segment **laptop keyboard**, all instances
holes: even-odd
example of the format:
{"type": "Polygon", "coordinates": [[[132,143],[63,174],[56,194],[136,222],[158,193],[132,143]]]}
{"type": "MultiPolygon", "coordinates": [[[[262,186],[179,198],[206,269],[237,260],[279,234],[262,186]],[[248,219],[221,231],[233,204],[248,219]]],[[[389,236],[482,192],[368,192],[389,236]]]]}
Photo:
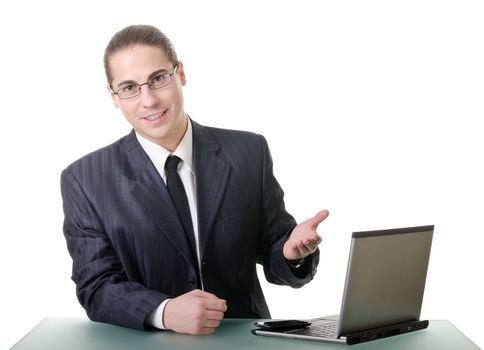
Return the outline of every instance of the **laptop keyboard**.
{"type": "Polygon", "coordinates": [[[319,324],[313,324],[308,327],[284,332],[287,333],[310,336],[329,338],[337,338],[338,328],[338,321],[331,322],[326,322],[319,324]]]}

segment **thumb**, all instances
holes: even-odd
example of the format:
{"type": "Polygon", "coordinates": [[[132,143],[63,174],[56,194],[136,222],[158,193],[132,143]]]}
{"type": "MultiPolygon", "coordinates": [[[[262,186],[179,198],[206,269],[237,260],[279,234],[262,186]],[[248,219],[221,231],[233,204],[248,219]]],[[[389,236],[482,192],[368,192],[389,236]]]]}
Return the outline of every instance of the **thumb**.
{"type": "Polygon", "coordinates": [[[315,230],[316,229],[320,223],[326,219],[329,215],[329,211],[325,209],[317,213],[314,217],[309,220],[312,227],[313,226],[315,230]]]}

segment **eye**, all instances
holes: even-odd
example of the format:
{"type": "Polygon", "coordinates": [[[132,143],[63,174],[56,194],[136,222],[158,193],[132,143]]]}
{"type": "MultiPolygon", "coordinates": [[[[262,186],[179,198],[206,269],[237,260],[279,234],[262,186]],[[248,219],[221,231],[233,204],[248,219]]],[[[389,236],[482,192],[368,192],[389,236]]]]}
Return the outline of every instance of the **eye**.
{"type": "Polygon", "coordinates": [[[124,92],[131,92],[135,89],[135,85],[133,84],[129,84],[131,85],[126,85],[121,87],[118,91],[119,93],[119,91],[124,92]]]}
{"type": "Polygon", "coordinates": [[[162,73],[164,74],[159,74],[153,77],[153,78],[151,81],[156,85],[165,84],[169,82],[170,82],[171,78],[170,74],[166,73],[162,73]]]}
{"type": "Polygon", "coordinates": [[[153,83],[158,83],[168,81],[170,79],[170,75],[166,73],[162,73],[164,74],[159,74],[153,77],[152,80],[153,83]]]}

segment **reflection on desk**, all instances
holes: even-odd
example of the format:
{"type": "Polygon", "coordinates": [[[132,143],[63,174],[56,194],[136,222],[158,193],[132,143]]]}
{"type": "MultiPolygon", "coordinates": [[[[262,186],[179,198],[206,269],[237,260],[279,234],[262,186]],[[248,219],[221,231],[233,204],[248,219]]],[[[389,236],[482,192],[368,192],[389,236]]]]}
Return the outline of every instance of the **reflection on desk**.
{"type": "MultiPolygon", "coordinates": [[[[177,334],[170,331],[158,331],[146,332],[100,323],[93,322],[86,319],[60,318],[47,318],[10,349],[17,350],[45,349],[50,350],[138,350],[182,349],[213,350],[222,349],[227,350],[248,349],[255,350],[259,349],[270,350],[296,349],[300,350],[311,349],[341,349],[349,346],[345,345],[298,340],[288,340],[255,336],[250,333],[255,320],[243,319],[231,319],[223,320],[221,325],[214,334],[197,336],[177,334]]],[[[480,349],[448,321],[431,321],[428,329],[352,346],[351,350],[368,349],[376,350],[380,349],[405,350],[409,349],[428,350],[465,350],[480,349]]]]}

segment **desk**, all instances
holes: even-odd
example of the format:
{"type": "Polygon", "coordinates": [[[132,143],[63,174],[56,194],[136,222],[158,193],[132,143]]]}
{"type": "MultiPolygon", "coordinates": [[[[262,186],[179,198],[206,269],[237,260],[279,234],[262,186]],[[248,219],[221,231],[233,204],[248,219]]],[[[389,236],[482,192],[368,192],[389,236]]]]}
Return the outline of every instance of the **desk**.
{"type": "MultiPolygon", "coordinates": [[[[349,346],[345,345],[298,340],[287,340],[250,335],[254,320],[242,319],[232,319],[223,320],[222,325],[211,335],[194,336],[177,334],[167,331],[144,332],[106,324],[92,322],[86,319],[60,318],[46,318],[14,346],[11,350],[58,350],[125,350],[155,350],[166,349],[175,350],[180,349],[215,350],[219,349],[228,350],[248,349],[255,350],[260,349],[269,350],[298,349],[341,350],[349,346]]],[[[376,350],[381,349],[402,350],[414,349],[457,350],[480,349],[448,321],[431,321],[428,329],[420,331],[356,345],[349,347],[352,350],[369,349],[376,350]]]]}

